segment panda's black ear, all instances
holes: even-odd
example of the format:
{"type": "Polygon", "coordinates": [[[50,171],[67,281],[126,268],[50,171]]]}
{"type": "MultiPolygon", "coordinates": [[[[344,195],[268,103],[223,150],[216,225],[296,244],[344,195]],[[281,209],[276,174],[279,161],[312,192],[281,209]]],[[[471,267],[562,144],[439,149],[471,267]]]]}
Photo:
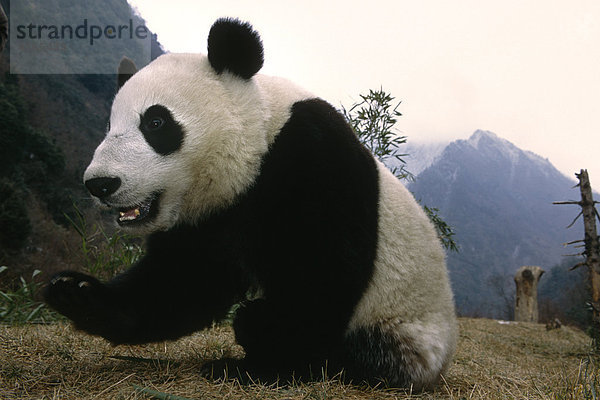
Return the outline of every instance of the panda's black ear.
{"type": "Polygon", "coordinates": [[[137,72],[137,68],[134,62],[129,58],[124,56],[121,60],[119,65],[118,70],[117,78],[118,88],[121,88],[126,81],[137,72]]]}
{"type": "Polygon", "coordinates": [[[258,34],[249,23],[230,18],[221,18],[214,23],[210,31],[208,39],[208,58],[214,70],[219,74],[226,70],[239,76],[245,79],[249,79],[259,71],[263,64],[263,47],[262,42],[258,34]]]}

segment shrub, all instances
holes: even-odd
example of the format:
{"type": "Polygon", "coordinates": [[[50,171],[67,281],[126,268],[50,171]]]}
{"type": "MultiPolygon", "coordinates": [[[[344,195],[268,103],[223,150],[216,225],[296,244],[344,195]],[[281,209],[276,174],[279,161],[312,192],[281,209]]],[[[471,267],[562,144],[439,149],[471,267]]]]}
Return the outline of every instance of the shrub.
{"type": "MultiPolygon", "coordinates": [[[[347,110],[342,107],[342,111],[345,117],[354,130],[359,140],[382,162],[391,168],[392,173],[401,180],[412,180],[416,178],[406,169],[404,157],[408,155],[399,152],[399,146],[407,142],[407,137],[398,134],[394,128],[397,120],[402,114],[397,110],[401,103],[393,104],[394,98],[382,89],[375,91],[371,89],[367,95],[360,95],[362,101],[354,104],[347,110]]],[[[439,209],[423,205],[424,210],[436,228],[439,237],[444,247],[449,250],[458,251],[458,247],[454,239],[455,234],[451,226],[446,223],[439,215],[439,209]]]]}
{"type": "Polygon", "coordinates": [[[5,251],[14,251],[23,247],[31,231],[31,225],[23,199],[23,194],[18,191],[12,183],[6,180],[0,179],[0,252],[5,251]]]}

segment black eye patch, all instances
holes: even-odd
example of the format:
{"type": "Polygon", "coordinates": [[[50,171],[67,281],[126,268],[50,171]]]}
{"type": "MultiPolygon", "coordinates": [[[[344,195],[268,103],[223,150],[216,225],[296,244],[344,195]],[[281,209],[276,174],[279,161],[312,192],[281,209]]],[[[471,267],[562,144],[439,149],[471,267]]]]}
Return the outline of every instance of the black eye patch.
{"type": "Polygon", "coordinates": [[[171,112],[164,106],[157,104],[148,108],[141,117],[139,128],[148,144],[159,154],[164,155],[170,154],[180,149],[183,142],[184,133],[183,129],[179,123],[173,119],[171,112]]]}

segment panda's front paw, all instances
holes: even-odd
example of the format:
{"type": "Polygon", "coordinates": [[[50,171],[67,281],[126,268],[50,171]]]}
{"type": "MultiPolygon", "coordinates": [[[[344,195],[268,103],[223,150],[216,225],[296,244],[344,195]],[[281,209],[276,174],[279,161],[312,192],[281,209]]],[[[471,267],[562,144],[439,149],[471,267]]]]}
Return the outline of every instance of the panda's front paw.
{"type": "Polygon", "coordinates": [[[82,273],[71,271],[64,271],[53,276],[46,288],[44,294],[44,298],[47,304],[60,313],[72,320],[84,330],[87,325],[94,324],[95,319],[102,314],[101,310],[106,307],[106,287],[98,280],[88,275],[82,273]]]}

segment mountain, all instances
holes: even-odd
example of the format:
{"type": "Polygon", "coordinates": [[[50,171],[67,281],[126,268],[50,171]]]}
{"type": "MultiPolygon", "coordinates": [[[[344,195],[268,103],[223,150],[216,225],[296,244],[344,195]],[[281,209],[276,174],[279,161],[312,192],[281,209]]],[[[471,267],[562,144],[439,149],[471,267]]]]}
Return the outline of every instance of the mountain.
{"type": "Polygon", "coordinates": [[[583,238],[583,230],[579,223],[569,230],[565,229],[580,210],[573,207],[552,205],[553,201],[577,199],[580,193],[574,188],[575,182],[562,174],[547,160],[531,152],[522,150],[491,132],[478,130],[467,140],[457,140],[444,147],[418,175],[408,187],[423,204],[438,208],[442,217],[454,228],[460,251],[448,253],[448,264],[458,309],[461,314],[466,315],[506,318],[512,302],[509,294],[514,285],[512,278],[519,267],[525,265],[538,265],[547,270],[565,260],[563,254],[570,252],[561,245],[572,240],[583,238]]]}
{"type": "MultiPolygon", "coordinates": [[[[422,143],[415,144],[409,141],[409,142],[405,144],[401,151],[401,153],[407,154],[401,158],[406,164],[405,166],[407,170],[415,176],[417,176],[435,162],[436,162],[447,146],[448,146],[449,142],[444,142],[422,143]]],[[[392,159],[394,161],[398,160],[392,159]]]]}
{"type": "MultiPolygon", "coordinates": [[[[57,269],[78,269],[81,263],[81,238],[68,219],[77,220],[76,208],[89,216],[88,222],[90,231],[99,217],[82,183],[82,174],[90,160],[95,148],[104,136],[112,99],[116,91],[116,61],[114,68],[115,74],[10,74],[10,55],[11,39],[0,56],[0,151],[0,264],[7,265],[14,276],[29,276],[35,268],[49,273],[57,269]]],[[[138,26],[145,23],[125,0],[106,0],[102,2],[49,1],[19,0],[20,11],[30,10],[32,20],[46,22],[39,15],[43,9],[55,16],[71,15],[67,3],[84,14],[107,20],[133,20],[138,26]]],[[[164,51],[152,33],[151,56],[155,57],[164,51]]],[[[116,46],[117,60],[134,51],[127,46],[116,46]]],[[[0,4],[10,17],[11,9],[9,0],[0,0],[0,4]]],[[[107,52],[98,52],[97,57],[107,57],[107,52]]],[[[2,279],[0,286],[7,284],[8,279],[2,279]]]]}

